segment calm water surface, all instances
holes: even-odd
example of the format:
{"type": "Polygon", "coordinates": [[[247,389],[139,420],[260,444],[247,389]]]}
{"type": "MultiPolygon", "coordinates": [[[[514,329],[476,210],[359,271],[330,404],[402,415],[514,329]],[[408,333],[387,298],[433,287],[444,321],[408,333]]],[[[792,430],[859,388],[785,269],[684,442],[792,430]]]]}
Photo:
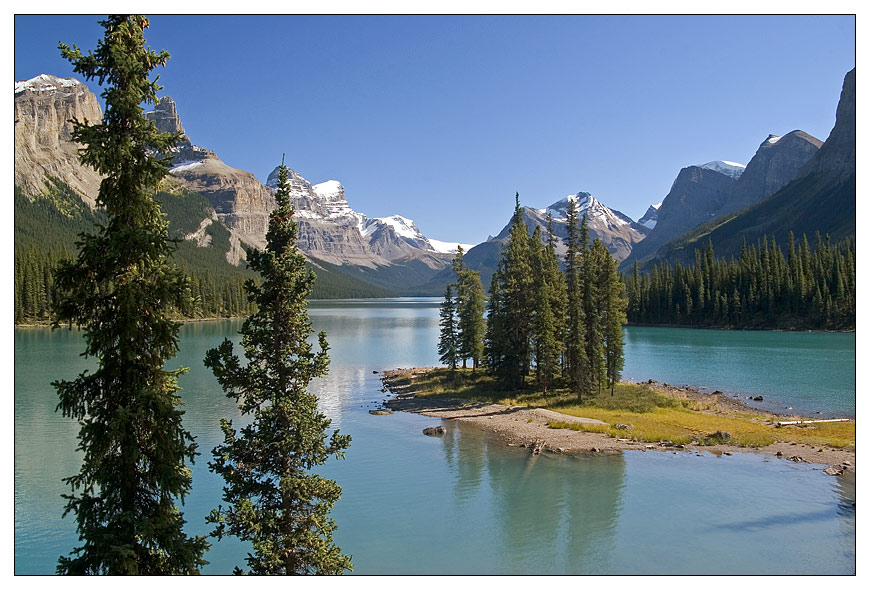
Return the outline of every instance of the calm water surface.
{"type": "MultiPolygon", "coordinates": [[[[343,496],[332,513],[339,526],[334,539],[353,558],[355,574],[464,574],[853,573],[855,569],[855,480],[828,477],[816,466],[750,455],[725,456],[626,452],[621,455],[577,457],[546,455],[531,457],[523,450],[505,447],[474,428],[446,421],[447,436],[427,438],[419,431],[439,420],[410,414],[374,416],[367,413],[384,399],[376,369],[437,364],[438,299],[313,302],[310,311],[315,328],[327,330],[331,349],[331,375],[312,384],[334,426],[354,437],[345,461],[332,461],[320,470],[343,486],[343,496]]],[[[854,415],[854,335],[715,331],[629,328],[626,340],[626,377],[703,385],[740,395],[760,393],[775,403],[854,415]],[[792,379],[786,362],[799,356],[798,365],[819,362],[792,379]]],[[[76,425],[55,413],[56,395],[48,383],[54,378],[72,378],[87,366],[78,332],[25,329],[15,330],[15,570],[17,574],[53,574],[58,555],[67,554],[77,541],[73,519],[61,519],[66,489],[59,479],[77,471],[76,425]]],[[[206,350],[227,336],[237,341],[238,320],[183,325],[178,363],[191,369],[182,379],[186,426],[197,438],[202,455],[193,468],[194,488],[183,509],[190,534],[207,534],[204,515],[220,501],[221,480],[207,470],[210,449],[220,441],[219,417],[237,417],[235,405],[224,397],[202,362],[206,350]]],[[[212,547],[205,573],[223,574],[244,563],[245,545],[227,538],[212,547]]]]}

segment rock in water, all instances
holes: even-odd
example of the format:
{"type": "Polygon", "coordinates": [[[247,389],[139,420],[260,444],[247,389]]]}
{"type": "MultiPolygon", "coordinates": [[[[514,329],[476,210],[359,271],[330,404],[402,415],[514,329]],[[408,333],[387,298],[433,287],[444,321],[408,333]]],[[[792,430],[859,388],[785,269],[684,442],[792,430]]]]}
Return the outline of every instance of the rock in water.
{"type": "Polygon", "coordinates": [[[446,429],[442,426],[434,426],[432,427],[428,427],[423,429],[423,434],[429,436],[440,436],[446,434],[446,429]]]}

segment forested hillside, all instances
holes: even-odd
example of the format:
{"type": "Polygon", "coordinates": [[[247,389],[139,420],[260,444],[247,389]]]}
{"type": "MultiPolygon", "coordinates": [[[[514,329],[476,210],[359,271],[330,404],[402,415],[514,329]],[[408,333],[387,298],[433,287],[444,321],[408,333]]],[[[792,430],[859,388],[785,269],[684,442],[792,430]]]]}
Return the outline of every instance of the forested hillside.
{"type": "Polygon", "coordinates": [[[740,255],[729,260],[717,259],[711,241],[703,251],[695,250],[694,263],[690,266],[661,262],[653,267],[649,274],[642,274],[635,268],[633,273],[624,277],[629,299],[628,322],[643,324],[665,324],[718,327],[847,330],[856,328],[856,277],[854,240],[850,237],[835,244],[816,233],[813,247],[805,234],[798,244],[793,233],[789,233],[785,253],[774,238],[762,237],[757,244],[743,245],[740,255]]]}

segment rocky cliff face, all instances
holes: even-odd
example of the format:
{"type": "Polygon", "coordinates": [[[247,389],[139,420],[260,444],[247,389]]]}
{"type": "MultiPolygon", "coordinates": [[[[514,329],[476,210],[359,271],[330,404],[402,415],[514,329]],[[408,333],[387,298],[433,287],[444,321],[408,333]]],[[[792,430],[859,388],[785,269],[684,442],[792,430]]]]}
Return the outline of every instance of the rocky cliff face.
{"type": "Polygon", "coordinates": [[[156,103],[153,111],[146,113],[147,118],[154,122],[159,132],[164,133],[169,133],[184,132],[180,119],[177,113],[175,101],[170,97],[162,97],[156,103]]]}
{"type": "MultiPolygon", "coordinates": [[[[855,131],[855,71],[851,70],[846,76],[837,111],[836,123],[828,138],[818,150],[798,145],[804,156],[811,151],[813,156],[794,174],[793,179],[770,195],[745,209],[720,220],[714,225],[697,229],[666,244],[657,250],[654,257],[644,262],[659,260],[691,264],[696,250],[711,242],[717,255],[726,258],[739,255],[744,243],[755,243],[764,236],[782,245],[787,243],[790,233],[799,238],[804,234],[811,239],[817,232],[823,236],[830,236],[833,243],[856,234],[855,131]]],[[[785,142],[788,135],[777,140],[769,137],[758,151],[762,156],[765,149],[773,150],[785,142]]],[[[799,140],[814,146],[821,142],[800,132],[793,132],[799,140]]],[[[767,167],[767,178],[772,177],[777,168],[775,164],[767,167]]],[[[743,176],[748,175],[756,159],[754,157],[743,176]]],[[[786,169],[792,172],[797,166],[792,160],[786,169]]]]}
{"type": "Polygon", "coordinates": [[[714,218],[723,207],[737,182],[734,177],[714,169],[697,166],[688,166],[680,171],[668,194],[664,199],[658,211],[656,224],[643,241],[637,245],[626,259],[626,264],[653,253],[656,249],[670,240],[714,218]]]}
{"type": "Polygon", "coordinates": [[[92,208],[98,193],[101,177],[91,168],[81,165],[77,151],[80,146],[72,141],[72,119],[94,123],[102,121],[101,109],[96,96],[83,83],[71,78],[65,79],[43,74],[32,79],[15,83],[14,115],[15,161],[14,181],[28,196],[36,196],[44,193],[46,177],[52,176],[68,184],[92,208]]]}
{"type": "Polygon", "coordinates": [[[854,67],[845,77],[836,113],[836,122],[828,138],[815,157],[801,171],[800,175],[806,175],[815,172],[823,172],[845,177],[856,172],[856,75],[854,67]]]}
{"type": "Polygon", "coordinates": [[[669,242],[704,224],[724,215],[743,209],[768,197],[803,174],[802,169],[813,157],[822,145],[821,141],[797,129],[781,137],[769,135],[746,166],[731,162],[712,162],[699,166],[689,166],[681,170],[658,210],[656,223],[643,242],[636,247],[622,264],[621,269],[626,272],[633,263],[655,255],[656,251],[669,242]]]}
{"type": "Polygon", "coordinates": [[[721,215],[742,209],[772,194],[796,178],[800,170],[813,156],[821,146],[823,142],[799,129],[780,137],[771,135],[762,143],[739,179],[726,205],[718,215],[721,215]]]}

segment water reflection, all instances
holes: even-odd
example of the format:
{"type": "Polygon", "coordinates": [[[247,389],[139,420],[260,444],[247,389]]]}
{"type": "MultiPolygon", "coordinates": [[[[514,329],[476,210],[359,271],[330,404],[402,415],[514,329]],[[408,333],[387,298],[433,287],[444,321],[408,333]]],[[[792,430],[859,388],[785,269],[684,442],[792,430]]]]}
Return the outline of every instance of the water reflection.
{"type": "Polygon", "coordinates": [[[487,496],[492,529],[483,535],[495,554],[494,563],[482,567],[477,573],[543,574],[608,572],[613,545],[613,536],[621,505],[621,493],[624,483],[625,462],[621,454],[572,457],[548,454],[532,455],[524,449],[506,448],[502,442],[473,425],[448,420],[443,422],[447,432],[442,438],[442,449],[454,475],[453,496],[456,513],[481,506],[480,496],[487,496]],[[484,481],[488,483],[486,494],[482,494],[481,485],[484,481]]]}

